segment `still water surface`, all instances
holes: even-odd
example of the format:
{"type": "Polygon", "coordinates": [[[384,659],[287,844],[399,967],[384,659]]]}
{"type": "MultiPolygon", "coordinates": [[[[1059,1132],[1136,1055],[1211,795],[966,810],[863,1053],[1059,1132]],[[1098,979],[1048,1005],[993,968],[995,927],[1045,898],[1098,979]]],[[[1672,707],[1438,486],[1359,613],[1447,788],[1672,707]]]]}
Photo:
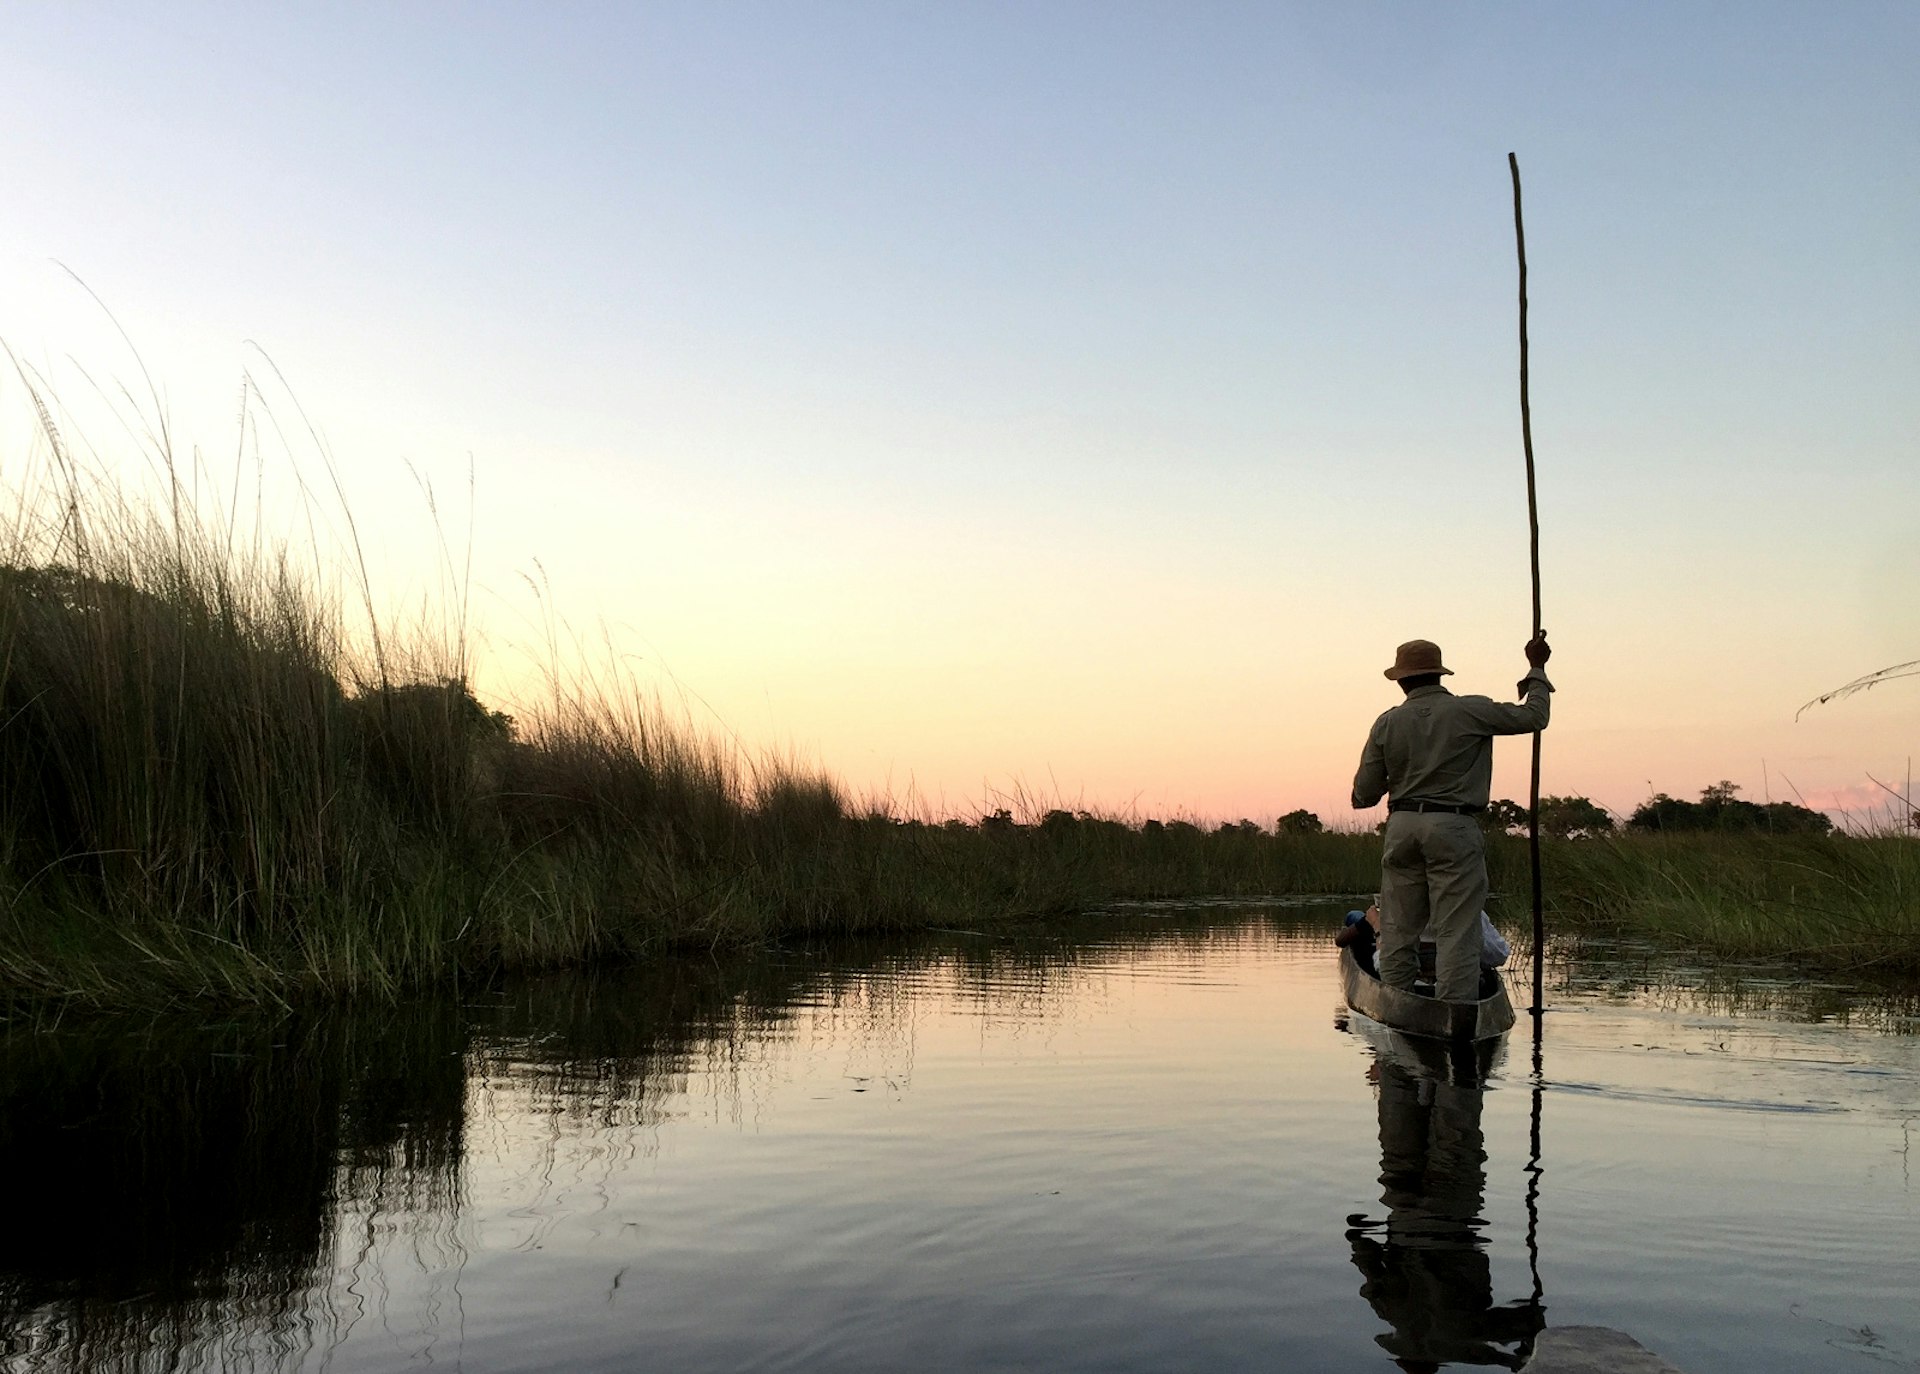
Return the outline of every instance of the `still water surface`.
{"type": "Polygon", "coordinates": [[[10,1369],[923,1370],[1394,1370],[1393,1357],[1514,1366],[1543,1322],[1622,1328],[1690,1372],[1920,1369],[1920,1215],[1911,1149],[1920,1117],[1920,1047],[1912,1009],[1829,987],[1728,981],[1617,949],[1561,953],[1536,1075],[1526,1019],[1488,1064],[1446,1064],[1340,1011],[1329,906],[1127,909],[1023,932],[946,933],[894,945],[800,949],[509,984],[372,1014],[212,1026],[98,1027],[0,1038],[0,1364],[10,1369]]]}

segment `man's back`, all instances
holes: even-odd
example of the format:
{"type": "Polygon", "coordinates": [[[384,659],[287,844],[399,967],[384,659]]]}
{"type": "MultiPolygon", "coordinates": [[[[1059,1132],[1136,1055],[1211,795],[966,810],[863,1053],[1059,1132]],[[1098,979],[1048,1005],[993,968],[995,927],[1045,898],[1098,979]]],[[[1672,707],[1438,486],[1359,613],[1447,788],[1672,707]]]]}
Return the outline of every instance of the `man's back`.
{"type": "Polygon", "coordinates": [[[1498,703],[1484,696],[1455,695],[1439,684],[1417,688],[1398,705],[1380,715],[1371,730],[1354,785],[1353,803],[1357,809],[1372,806],[1389,793],[1397,800],[1415,800],[1445,805],[1482,808],[1488,804],[1491,781],[1491,740],[1494,735],[1528,733],[1545,728],[1549,718],[1551,685],[1537,669],[1526,678],[1527,698],[1520,704],[1498,703]]]}

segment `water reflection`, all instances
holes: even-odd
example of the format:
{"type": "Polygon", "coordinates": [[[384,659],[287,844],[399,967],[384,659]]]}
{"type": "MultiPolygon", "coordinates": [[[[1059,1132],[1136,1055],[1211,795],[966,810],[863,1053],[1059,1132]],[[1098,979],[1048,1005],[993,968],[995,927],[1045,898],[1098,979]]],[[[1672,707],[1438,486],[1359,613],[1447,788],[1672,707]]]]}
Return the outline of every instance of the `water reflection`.
{"type": "MultiPolygon", "coordinates": [[[[1353,1368],[1374,1362],[1516,1365],[1544,1317],[1518,1266],[1526,1081],[1492,1056],[1456,1063],[1392,1036],[1369,1042],[1376,1101],[1361,1086],[1353,1042],[1326,1028],[1337,987],[1326,940],[1338,913],[1142,908],[1020,930],[659,962],[602,976],[537,978],[382,1007],[215,1025],[0,1030],[0,1366],[27,1370],[384,1369],[437,1361],[473,1368],[624,1367],[638,1358],[672,1368],[1353,1368]],[[1371,1207],[1375,1131],[1383,1214],[1332,1237],[1326,1220],[1371,1207]]],[[[1592,996],[1556,1021],[1552,1118],[1580,1130],[1554,1142],[1555,1178],[1581,1180],[1582,1216],[1563,1187],[1553,1242],[1556,1320],[1583,1319],[1572,1278],[1642,1240],[1638,1217],[1679,1197],[1706,1210],[1735,1171],[1701,1182],[1702,1151],[1743,1147],[1765,1195],[1722,1210],[1734,1223],[1772,1230],[1774,1201],[1811,1179],[1838,1220],[1795,1219],[1820,1250],[1819,1319],[1901,1334],[1901,1304],[1847,1307],[1880,1276],[1911,1276],[1906,1126],[1920,1108],[1911,1038],[1849,1035],[1752,1019],[1724,1027],[1692,994],[1641,991],[1592,996]],[[1618,1142],[1648,1127],[1668,1132],[1666,1149],[1636,1159],[1618,1142]]],[[[1524,1236],[1532,1242],[1540,1135],[1536,1066],[1524,1236]]],[[[1725,1270],[1724,1308],[1748,1314],[1752,1261],[1725,1270]]],[[[1718,1261],[1689,1251],[1673,1262],[1712,1278],[1718,1261]]],[[[1801,1304],[1812,1284],[1798,1268],[1778,1281],[1801,1304]]]]}
{"type": "Polygon", "coordinates": [[[614,999],[593,979],[542,979],[476,1004],[429,996],[404,1008],[205,1027],[154,1026],[132,1036],[117,1024],[49,1036],[18,1030],[0,1040],[0,1176],[10,1184],[5,1225],[0,1227],[0,1355],[35,1368],[274,1367],[337,1342],[368,1306],[361,1286],[396,1247],[425,1269],[455,1274],[464,1256],[455,1221],[462,1200],[470,1089],[493,1080],[522,1084],[541,1110],[577,1119],[639,1121],[677,1084],[696,1039],[723,1047],[754,1035],[794,991],[794,980],[758,962],[744,979],[672,963],[628,979],[614,999]],[[332,1293],[336,1257],[348,1278],[332,1293]]]}
{"type": "Polygon", "coordinates": [[[1839,974],[1822,976],[1778,963],[1701,960],[1681,950],[1622,937],[1570,936],[1549,943],[1548,970],[1558,997],[1652,1005],[1666,1010],[1727,1016],[1764,1017],[1799,1023],[1836,1025],[1907,1035],[1920,1034],[1920,994],[1909,980],[1852,981],[1839,974]]]}
{"type": "Polygon", "coordinates": [[[142,1040],[108,1028],[58,1038],[16,1033],[0,1041],[0,1175],[8,1184],[5,1226],[0,1226],[0,1352],[36,1367],[128,1368],[167,1363],[235,1365],[276,1358],[310,1340],[305,1299],[342,1204],[359,1202],[389,1213],[405,1208],[445,1214],[457,1195],[465,1085],[452,1021],[430,1011],[404,1026],[341,1018],[309,1025],[234,1025],[142,1040]]]}
{"type": "Polygon", "coordinates": [[[646,1153],[650,1131],[706,1105],[737,1123],[746,1118],[769,1052],[807,1026],[807,1034],[848,1041],[895,1088],[911,1077],[911,1004],[930,981],[989,1020],[1039,1023],[1056,1014],[1088,971],[1111,966],[1148,942],[1199,967],[1244,936],[1190,913],[1103,923],[1097,944],[1072,922],[975,938],[915,939],[655,962],[605,975],[545,976],[460,996],[427,995],[406,1005],[217,1024],[94,1025],[47,1034],[17,1023],[0,1032],[0,1177],[10,1189],[0,1237],[0,1362],[33,1370],[295,1368],[340,1346],[366,1321],[380,1321],[400,1269],[425,1282],[431,1344],[460,1321],[459,1277],[472,1247],[461,1226],[475,1121],[493,1134],[481,1144],[541,1180],[529,1214],[560,1205],[562,1152],[570,1142],[620,1140],[619,1151],[646,1153]],[[694,1074],[724,1099],[696,1105],[689,1092],[694,1074]],[[505,1137],[525,1121],[544,1123],[534,1139],[505,1137]]]}
{"type": "Polygon", "coordinates": [[[1504,1047],[1504,1039],[1473,1047],[1455,1047],[1413,1039],[1367,1023],[1374,1054],[1365,1072],[1377,1095],[1381,1196],[1386,1218],[1351,1217],[1347,1237],[1362,1280],[1360,1294],[1392,1329],[1375,1338],[1404,1371],[1431,1371],[1449,1363],[1521,1369],[1545,1320],[1539,1296],[1495,1305],[1484,1208],[1487,1154],[1482,1119],[1488,1077],[1504,1047]]]}

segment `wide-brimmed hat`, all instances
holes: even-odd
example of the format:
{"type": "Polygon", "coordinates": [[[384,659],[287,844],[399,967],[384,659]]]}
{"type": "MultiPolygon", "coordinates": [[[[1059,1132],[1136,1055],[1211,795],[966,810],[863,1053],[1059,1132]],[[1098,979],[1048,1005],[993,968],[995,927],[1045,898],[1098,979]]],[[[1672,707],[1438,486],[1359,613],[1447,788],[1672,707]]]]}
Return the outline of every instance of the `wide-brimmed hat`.
{"type": "Polygon", "coordinates": [[[1441,649],[1434,643],[1426,640],[1412,640],[1397,646],[1395,664],[1383,673],[1387,679],[1395,681],[1408,677],[1429,674],[1451,675],[1452,671],[1443,665],[1441,649]]]}

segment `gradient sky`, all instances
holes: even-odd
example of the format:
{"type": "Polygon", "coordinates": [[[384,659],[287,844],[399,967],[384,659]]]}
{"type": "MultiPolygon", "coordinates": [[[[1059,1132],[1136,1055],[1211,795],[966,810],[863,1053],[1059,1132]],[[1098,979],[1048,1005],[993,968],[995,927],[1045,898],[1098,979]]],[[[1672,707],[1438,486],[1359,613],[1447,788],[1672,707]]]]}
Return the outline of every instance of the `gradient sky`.
{"type": "MultiPolygon", "coordinates": [[[[1507,151],[1526,175],[1546,619],[1558,651],[1545,787],[1628,809],[1652,789],[1688,796],[1722,776],[1774,797],[1871,807],[1920,745],[1920,683],[1900,683],[1793,719],[1808,697],[1920,648],[1920,7],[1888,5],[691,4],[619,6],[10,5],[0,52],[0,336],[77,407],[93,380],[139,387],[140,368],[64,263],[113,309],[163,390],[175,435],[230,465],[240,376],[268,353],[331,447],[379,577],[402,598],[434,583],[434,527],[412,473],[431,480],[461,540],[473,467],[474,608],[489,647],[481,682],[504,694],[523,678],[533,574],[589,639],[603,621],[641,672],[753,746],[791,748],[863,788],[967,810],[1011,789],[1069,804],[1266,819],[1300,804],[1340,822],[1367,723],[1398,696],[1379,674],[1404,637],[1440,640],[1463,690],[1510,694],[1529,620],[1507,151]]],[[[0,375],[0,479],[20,482],[31,440],[15,377],[0,375]]],[[[1525,792],[1525,744],[1501,754],[1496,791],[1525,792]]],[[[95,419],[97,447],[134,449],[95,419]]]]}

